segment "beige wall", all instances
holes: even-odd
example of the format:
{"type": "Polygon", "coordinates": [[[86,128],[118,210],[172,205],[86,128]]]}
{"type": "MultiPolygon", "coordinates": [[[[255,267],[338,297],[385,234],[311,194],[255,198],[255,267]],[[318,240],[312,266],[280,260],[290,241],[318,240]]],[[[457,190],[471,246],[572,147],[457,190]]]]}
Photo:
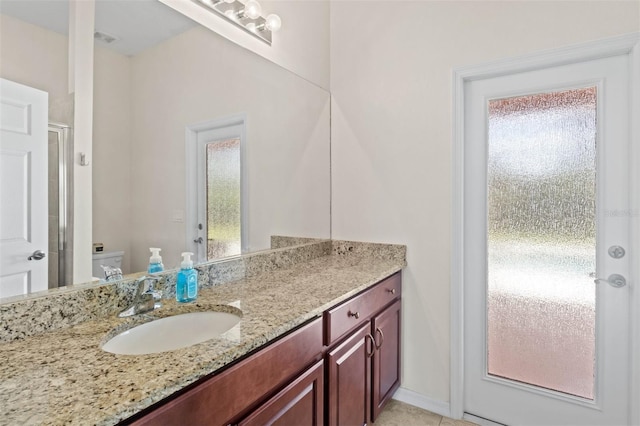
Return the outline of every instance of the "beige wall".
{"type": "MultiPolygon", "coordinates": [[[[94,216],[93,239],[90,230],[83,240],[85,268],[91,271],[91,248],[86,246],[92,242],[103,242],[106,250],[125,250],[124,268],[128,271],[130,190],[129,179],[130,124],[129,99],[130,59],[105,49],[97,49],[95,57],[95,96],[99,99],[94,108],[94,130],[93,155],[87,158],[91,165],[83,169],[76,165],[76,170],[91,173],[95,190],[93,194],[93,210],[94,216]]],[[[0,15],[0,77],[11,80],[46,91],[50,94],[50,104],[68,103],[68,37],[5,15],[0,15]]],[[[86,191],[91,191],[92,182],[85,177],[80,180],[86,191]]],[[[64,122],[70,125],[72,117],[68,117],[64,122]]],[[[82,212],[77,212],[76,217],[80,216],[82,212]]],[[[60,121],[60,117],[51,117],[60,121]]],[[[76,144],[79,149],[79,139],[76,144]]]]}
{"type": "Polygon", "coordinates": [[[0,15],[0,77],[43,90],[49,93],[50,118],[73,126],[75,159],[74,172],[74,210],[73,273],[78,281],[89,281],[91,276],[91,167],[78,166],[78,153],[83,151],[91,162],[91,114],[93,74],[92,69],[93,46],[92,37],[93,2],[85,2],[72,9],[77,19],[71,19],[70,30],[86,37],[69,37],[38,27],[8,16],[0,15]],[[73,93],[71,102],[69,91],[73,93]]]}
{"type": "Polygon", "coordinates": [[[159,0],[235,43],[288,69],[327,90],[329,89],[329,0],[267,0],[261,1],[264,16],[273,13],[279,14],[283,21],[281,30],[273,34],[273,42],[271,46],[233,25],[193,2],[181,0],[159,0]]]}
{"type": "Polygon", "coordinates": [[[551,2],[529,1],[425,1],[421,2],[377,1],[358,2],[334,1],[331,5],[332,179],[332,238],[400,243],[408,245],[408,266],[404,273],[403,387],[437,403],[449,400],[450,291],[452,172],[452,69],[549,48],[640,30],[638,1],[557,1],[551,2]]]}
{"type": "MultiPolygon", "coordinates": [[[[86,123],[93,119],[93,142],[86,136],[76,142],[76,149],[87,153],[88,167],[76,166],[77,177],[84,174],[76,184],[83,208],[90,212],[82,226],[91,228],[82,244],[86,270],[91,271],[91,242],[102,242],[107,251],[124,250],[123,271],[130,272],[146,269],[149,246],[162,246],[166,267],[176,266],[185,244],[185,224],[173,222],[173,210],[185,210],[184,132],[187,125],[236,113],[248,114],[249,212],[249,250],[267,249],[271,234],[299,235],[329,238],[329,96],[327,92],[245,49],[239,47],[206,29],[199,28],[133,58],[127,57],[102,48],[95,49],[95,58],[83,65],[95,65],[93,114],[86,123]],[[92,187],[94,192],[87,197],[86,189],[92,187]],[[187,74],[170,74],[177,69],[187,74]]],[[[65,97],[68,83],[68,37],[1,15],[2,46],[1,76],[65,97]]]]}
{"type": "Polygon", "coordinates": [[[132,130],[131,117],[131,58],[104,48],[96,47],[94,59],[94,97],[93,120],[93,242],[104,243],[104,251],[125,251],[122,267],[124,273],[130,273],[130,245],[131,231],[130,227],[131,199],[131,134],[132,130]]]}
{"type": "Polygon", "coordinates": [[[105,250],[124,250],[123,269],[125,273],[146,270],[150,246],[161,247],[165,267],[176,267],[185,248],[185,224],[173,220],[174,210],[185,211],[185,128],[189,125],[237,113],[246,113],[248,122],[249,212],[249,250],[269,248],[269,235],[279,234],[329,237],[329,98],[327,93],[274,64],[230,43],[204,28],[197,28],[133,57],[128,57],[103,49],[96,49],[95,69],[94,144],[94,241],[105,243],[105,250]]]}
{"type": "Polygon", "coordinates": [[[0,77],[48,92],[51,103],[61,99],[65,99],[68,94],[68,37],[25,22],[9,16],[0,14],[0,77]]]}

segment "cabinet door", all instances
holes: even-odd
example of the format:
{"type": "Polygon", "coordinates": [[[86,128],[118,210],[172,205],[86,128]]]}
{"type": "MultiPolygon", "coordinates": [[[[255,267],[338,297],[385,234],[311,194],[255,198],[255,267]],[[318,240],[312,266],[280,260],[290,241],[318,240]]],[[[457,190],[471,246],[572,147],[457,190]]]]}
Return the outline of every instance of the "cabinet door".
{"type": "Polygon", "coordinates": [[[401,301],[399,300],[372,319],[372,332],[375,339],[376,349],[373,359],[373,405],[372,420],[375,420],[388,400],[393,394],[400,384],[400,353],[401,301]]]}
{"type": "Polygon", "coordinates": [[[291,425],[302,426],[323,426],[324,402],[324,389],[323,385],[324,371],[324,362],[320,361],[302,374],[276,395],[263,404],[246,418],[238,424],[242,426],[252,426],[275,425],[287,426],[291,425]]]}
{"type": "Polygon", "coordinates": [[[161,402],[159,407],[151,407],[145,412],[141,413],[134,419],[126,420],[136,426],[203,425],[224,425],[238,418],[242,418],[249,408],[253,406],[294,378],[308,365],[320,359],[322,350],[322,321],[318,318],[225,370],[175,397],[161,402]]]}
{"type": "Polygon", "coordinates": [[[373,339],[370,333],[370,323],[366,322],[341,344],[327,354],[328,372],[327,380],[329,404],[329,425],[352,426],[361,426],[367,423],[371,397],[371,382],[370,378],[371,360],[374,349],[373,339]]]}

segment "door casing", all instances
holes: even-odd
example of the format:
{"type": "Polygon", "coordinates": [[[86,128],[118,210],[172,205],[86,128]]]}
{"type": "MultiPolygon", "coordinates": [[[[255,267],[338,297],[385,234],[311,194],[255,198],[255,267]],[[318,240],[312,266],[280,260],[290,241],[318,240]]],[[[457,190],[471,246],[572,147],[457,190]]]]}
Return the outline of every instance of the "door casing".
{"type": "Polygon", "coordinates": [[[185,247],[195,253],[197,262],[202,262],[207,260],[205,245],[195,243],[194,239],[201,235],[206,241],[206,231],[198,230],[198,224],[206,221],[201,216],[205,207],[198,205],[198,195],[197,191],[198,185],[198,134],[204,132],[214,132],[219,131],[220,138],[240,136],[241,142],[240,154],[241,180],[241,221],[242,225],[241,236],[243,253],[250,250],[248,238],[249,232],[249,222],[248,218],[249,204],[249,190],[248,183],[246,114],[242,113],[218,118],[208,121],[187,126],[185,131],[186,185],[186,236],[185,247]],[[241,130],[238,134],[233,131],[227,135],[227,129],[240,126],[241,130]]]}
{"type": "MultiPolygon", "coordinates": [[[[464,414],[463,388],[464,384],[464,277],[463,273],[464,233],[464,141],[465,105],[464,86],[467,82],[500,76],[513,73],[537,70],[557,66],[622,55],[630,55],[631,99],[629,114],[631,118],[640,116],[640,32],[596,41],[488,63],[475,66],[455,69],[453,77],[453,116],[453,132],[454,140],[452,156],[454,163],[452,180],[454,191],[453,195],[452,214],[451,311],[450,417],[461,419],[464,414]]],[[[632,232],[629,255],[637,257],[640,250],[640,169],[640,121],[631,119],[630,138],[632,142],[630,159],[631,225],[632,232]]],[[[640,400],[640,309],[632,307],[640,307],[640,291],[631,291],[630,331],[631,363],[629,367],[631,375],[629,394],[630,401],[640,400]]],[[[628,282],[632,290],[640,280],[640,261],[631,264],[628,282]]],[[[629,417],[631,424],[640,424],[640,405],[630,404],[629,417]]]]}

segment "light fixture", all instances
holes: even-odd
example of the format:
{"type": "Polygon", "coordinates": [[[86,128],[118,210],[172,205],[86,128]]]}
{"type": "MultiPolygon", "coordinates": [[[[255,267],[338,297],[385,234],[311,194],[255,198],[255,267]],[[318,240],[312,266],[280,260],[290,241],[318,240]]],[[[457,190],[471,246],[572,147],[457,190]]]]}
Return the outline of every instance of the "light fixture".
{"type": "Polygon", "coordinates": [[[237,0],[200,0],[201,2],[202,3],[209,7],[212,7],[223,2],[228,3],[232,3],[236,1],[237,0]]]}
{"type": "Polygon", "coordinates": [[[261,6],[257,0],[249,0],[245,3],[243,11],[239,12],[239,17],[245,16],[249,18],[254,20],[261,16],[262,10],[261,6]]]}
{"type": "Polygon", "coordinates": [[[262,8],[257,0],[248,0],[244,3],[238,0],[192,0],[200,5],[205,7],[230,22],[236,25],[270,45],[272,44],[272,33],[277,31],[281,28],[282,24],[281,18],[275,14],[269,14],[266,18],[262,16],[262,8]]]}
{"type": "Polygon", "coordinates": [[[274,14],[271,14],[266,17],[266,21],[265,24],[266,28],[273,32],[274,32],[278,31],[281,27],[282,23],[281,19],[278,15],[274,14]]]}

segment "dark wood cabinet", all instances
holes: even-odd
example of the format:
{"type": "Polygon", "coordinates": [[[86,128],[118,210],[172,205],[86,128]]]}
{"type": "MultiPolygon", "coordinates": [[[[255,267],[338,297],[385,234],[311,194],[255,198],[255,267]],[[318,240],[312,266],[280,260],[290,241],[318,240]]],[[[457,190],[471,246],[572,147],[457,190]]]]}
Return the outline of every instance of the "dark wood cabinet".
{"type": "Polygon", "coordinates": [[[373,287],[325,313],[325,340],[330,346],[327,356],[327,380],[328,424],[332,426],[361,426],[375,421],[379,414],[400,384],[401,281],[399,273],[382,281],[373,287]]]}
{"type": "Polygon", "coordinates": [[[360,426],[373,422],[400,384],[400,355],[401,275],[397,273],[323,313],[323,317],[309,322],[233,365],[200,381],[128,419],[122,423],[140,425],[179,425],[192,424],[222,426],[231,424],[244,426],[273,425],[320,426],[326,424],[338,426],[360,426]]]}
{"type": "Polygon", "coordinates": [[[327,353],[328,422],[329,426],[346,425],[365,425],[369,416],[371,400],[370,396],[371,382],[371,359],[374,349],[374,343],[370,333],[369,324],[364,324],[342,343],[327,353]]]}
{"type": "Polygon", "coordinates": [[[300,426],[322,426],[324,422],[324,362],[320,361],[303,373],[280,392],[256,409],[247,417],[238,423],[239,426],[257,426],[270,425],[289,426],[293,425],[300,426]]]}
{"type": "Polygon", "coordinates": [[[389,400],[400,385],[400,365],[401,345],[400,338],[401,316],[401,301],[397,300],[395,303],[386,309],[372,320],[372,329],[375,340],[376,350],[373,357],[373,385],[372,420],[375,421],[385,404],[389,400]]]}
{"type": "Polygon", "coordinates": [[[322,342],[322,323],[319,318],[292,332],[254,354],[223,371],[201,382],[164,402],[150,408],[126,422],[136,425],[212,425],[219,426],[235,422],[263,400],[295,379],[305,368],[321,359],[323,347],[322,342]]]}
{"type": "Polygon", "coordinates": [[[400,273],[396,273],[348,300],[324,312],[325,345],[330,346],[345,336],[366,321],[371,319],[373,315],[379,313],[382,309],[401,297],[401,277],[400,273]]]}

